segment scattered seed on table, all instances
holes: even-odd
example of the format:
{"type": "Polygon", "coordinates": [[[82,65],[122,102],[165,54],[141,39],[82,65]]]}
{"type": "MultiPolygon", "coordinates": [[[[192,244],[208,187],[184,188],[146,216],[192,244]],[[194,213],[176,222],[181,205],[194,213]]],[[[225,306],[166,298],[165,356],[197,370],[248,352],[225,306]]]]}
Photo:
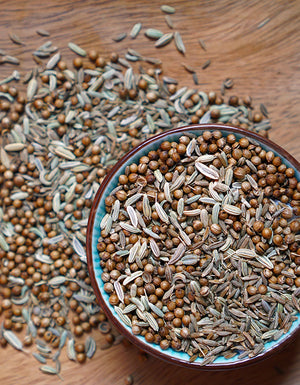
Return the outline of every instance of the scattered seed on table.
{"type": "Polygon", "coordinates": [[[172,29],[174,28],[173,22],[171,17],[168,15],[166,15],[165,18],[166,23],[169,28],[172,29]]]}
{"type": "Polygon", "coordinates": [[[142,23],[138,23],[134,25],[130,33],[130,37],[133,39],[135,39],[138,35],[142,27],[142,23]]]}
{"type": "Polygon", "coordinates": [[[125,33],[120,33],[119,35],[112,39],[116,42],[119,42],[123,40],[127,37],[127,33],[123,32],[125,33]]]}
{"type": "Polygon", "coordinates": [[[165,34],[160,38],[156,41],[155,46],[157,48],[162,47],[168,44],[172,41],[174,34],[172,33],[167,33],[169,34],[165,34]]]}
{"type": "Polygon", "coordinates": [[[184,55],[185,55],[185,51],[186,52],[184,44],[182,40],[181,34],[177,31],[174,34],[174,39],[177,50],[184,55]]]}
{"type": "Polygon", "coordinates": [[[270,22],[272,20],[269,18],[264,19],[261,23],[258,24],[257,29],[263,28],[266,24],[270,22]]]}
{"type": "Polygon", "coordinates": [[[24,45],[24,43],[19,36],[13,33],[9,33],[9,37],[13,43],[17,44],[18,45],[24,45]]]}
{"type": "Polygon", "coordinates": [[[145,32],[145,36],[149,38],[150,39],[158,40],[159,39],[164,35],[163,32],[162,32],[159,30],[151,28],[148,28],[145,32]]]}
{"type": "Polygon", "coordinates": [[[260,110],[263,115],[267,118],[268,118],[268,111],[266,107],[262,102],[260,105],[260,110]]]}
{"type": "Polygon", "coordinates": [[[20,60],[18,58],[8,55],[3,55],[5,56],[1,56],[0,60],[0,64],[8,63],[11,64],[18,65],[20,64],[20,60]]]}
{"type": "Polygon", "coordinates": [[[195,71],[192,75],[193,79],[195,85],[199,85],[198,77],[195,71]]]}
{"type": "Polygon", "coordinates": [[[47,37],[51,35],[50,34],[47,30],[42,29],[38,29],[37,31],[36,29],[36,32],[38,35],[47,37]]]}
{"type": "Polygon", "coordinates": [[[167,5],[163,5],[160,7],[163,12],[169,14],[174,14],[175,12],[175,8],[171,6],[167,5]]]}
{"type": "Polygon", "coordinates": [[[69,49],[78,55],[84,57],[87,55],[86,51],[77,45],[77,44],[70,42],[68,45],[69,49]]]}
{"type": "Polygon", "coordinates": [[[199,39],[198,41],[200,46],[201,46],[201,47],[205,52],[207,50],[205,42],[203,39],[199,39]]]}
{"type": "Polygon", "coordinates": [[[211,60],[209,59],[202,65],[202,69],[204,70],[210,66],[211,62],[211,60]]]}
{"type": "Polygon", "coordinates": [[[195,73],[195,72],[194,68],[187,64],[183,63],[182,64],[182,65],[186,71],[192,74],[195,73]]]}

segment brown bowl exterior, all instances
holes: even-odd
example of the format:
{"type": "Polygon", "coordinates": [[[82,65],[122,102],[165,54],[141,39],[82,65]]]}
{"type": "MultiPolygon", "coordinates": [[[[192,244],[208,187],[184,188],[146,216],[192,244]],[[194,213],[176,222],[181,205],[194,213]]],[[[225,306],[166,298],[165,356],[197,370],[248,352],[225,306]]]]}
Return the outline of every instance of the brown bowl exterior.
{"type": "Polygon", "coordinates": [[[162,353],[154,348],[149,344],[137,338],[125,328],[122,324],[112,313],[100,291],[95,277],[92,254],[92,234],[96,212],[101,198],[113,176],[125,161],[129,160],[132,156],[151,143],[155,144],[157,140],[165,137],[167,139],[170,134],[177,133],[184,133],[190,130],[196,130],[200,133],[206,130],[212,131],[217,130],[221,130],[228,133],[239,134],[253,139],[260,143],[269,147],[275,151],[283,158],[287,160],[300,172],[300,163],[285,150],[275,143],[270,140],[263,137],[256,133],[243,129],[231,126],[218,124],[195,124],[169,130],[154,136],[141,143],[126,154],[118,161],[107,175],[96,193],[90,213],[87,230],[87,261],[89,274],[94,291],[99,304],[107,316],[122,335],[127,338],[140,349],[166,362],[189,368],[205,370],[226,370],[243,367],[261,361],[282,350],[295,340],[300,330],[300,325],[282,341],[267,351],[260,354],[252,358],[248,358],[238,361],[219,364],[212,363],[208,366],[201,366],[196,362],[190,362],[162,353]]]}

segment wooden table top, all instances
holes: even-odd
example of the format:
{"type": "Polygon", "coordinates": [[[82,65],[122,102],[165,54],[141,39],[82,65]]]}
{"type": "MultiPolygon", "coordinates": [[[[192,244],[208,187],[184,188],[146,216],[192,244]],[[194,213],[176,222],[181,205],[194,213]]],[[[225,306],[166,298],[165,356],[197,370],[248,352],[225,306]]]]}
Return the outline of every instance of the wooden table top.
{"type": "MultiPolygon", "coordinates": [[[[173,43],[161,49],[154,48],[154,44],[143,35],[145,28],[156,28],[169,33],[164,14],[160,10],[161,1],[153,0],[128,1],[114,0],[110,1],[50,0],[46,2],[34,0],[1,1],[0,48],[22,59],[19,69],[7,64],[1,66],[1,80],[16,68],[23,73],[33,67],[31,52],[45,41],[51,39],[58,46],[66,62],[75,56],[66,47],[71,40],[86,49],[97,48],[102,55],[107,57],[112,51],[124,55],[129,46],[146,56],[158,57],[162,60],[164,74],[177,78],[180,85],[194,87],[191,75],[184,70],[181,63],[188,63],[197,70],[200,88],[205,91],[219,91],[224,78],[234,78],[234,87],[228,94],[241,96],[252,95],[255,105],[266,104],[273,127],[269,137],[291,153],[296,159],[300,160],[299,95],[300,77],[299,65],[300,59],[299,39],[300,21],[300,5],[298,0],[256,1],[251,0],[185,1],[173,0],[170,4],[176,8],[176,13],[171,16],[175,29],[180,31],[186,47],[185,58],[177,52],[173,43]],[[141,21],[143,30],[135,40],[128,38],[117,44],[111,39],[123,31],[129,33],[133,25],[141,21]],[[8,31],[20,35],[26,46],[13,45],[8,37],[8,31]],[[51,34],[50,38],[39,37],[35,31],[40,28],[48,30],[51,34]],[[198,38],[203,39],[208,47],[206,52],[200,48],[198,38]],[[211,64],[205,71],[200,68],[210,58],[211,64]]],[[[295,385],[300,383],[300,338],[284,351],[265,361],[247,368],[224,372],[208,372],[183,369],[150,357],[145,361],[140,359],[138,350],[132,346],[119,345],[107,350],[98,349],[93,359],[83,365],[72,363],[62,354],[62,375],[65,384],[80,385],[122,385],[129,374],[134,376],[134,384],[145,385],[218,384],[224,382],[228,384],[295,385]]],[[[57,384],[60,380],[56,377],[44,375],[38,370],[39,364],[31,357],[8,348],[0,350],[0,381],[2,385],[57,384]]],[[[99,346],[104,337],[99,332],[94,331],[93,335],[99,346]]]]}

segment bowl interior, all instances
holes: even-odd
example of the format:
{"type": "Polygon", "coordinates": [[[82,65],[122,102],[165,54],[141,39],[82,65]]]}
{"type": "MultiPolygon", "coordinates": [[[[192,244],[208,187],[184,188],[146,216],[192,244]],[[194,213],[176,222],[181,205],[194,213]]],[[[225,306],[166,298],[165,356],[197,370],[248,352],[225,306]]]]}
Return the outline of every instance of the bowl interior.
{"type": "MultiPolygon", "coordinates": [[[[91,247],[92,268],[95,278],[96,283],[103,299],[109,311],[122,325],[130,334],[148,347],[150,344],[145,341],[144,337],[140,336],[133,336],[131,328],[122,323],[113,307],[109,302],[109,295],[103,289],[104,284],[101,278],[102,270],[100,266],[100,261],[99,254],[97,250],[97,245],[100,234],[100,223],[105,214],[105,207],[104,200],[118,184],[118,177],[125,172],[125,167],[133,163],[137,163],[141,156],[146,155],[150,150],[158,148],[161,143],[165,140],[177,141],[185,132],[173,130],[169,134],[143,146],[135,153],[123,162],[122,164],[111,177],[102,194],[98,203],[94,217],[94,222],[90,224],[92,233],[90,241],[91,247]]],[[[161,358],[168,356],[179,362],[184,362],[189,363],[189,357],[187,353],[176,351],[170,348],[166,350],[162,350],[159,345],[151,344],[151,348],[156,350],[161,358]]],[[[300,316],[291,327],[288,333],[283,335],[279,340],[270,342],[265,345],[265,350],[259,355],[263,356],[266,352],[274,349],[289,337],[300,325],[300,316]]],[[[252,360],[248,358],[239,361],[237,355],[230,359],[226,359],[222,357],[218,357],[211,366],[220,367],[231,365],[238,362],[241,363],[252,360]]],[[[201,135],[203,128],[189,127],[188,132],[197,136],[201,135]]],[[[222,128],[214,126],[211,130],[219,129],[225,137],[229,134],[228,128],[222,128]]],[[[271,150],[281,157],[283,156],[265,143],[260,143],[266,151],[271,150]]],[[[284,163],[289,167],[296,168],[288,159],[284,158],[284,163]]],[[[247,136],[247,132],[244,134],[235,131],[234,133],[238,139],[243,136],[247,136]]],[[[202,360],[202,358],[198,358],[192,365],[197,366],[202,360]]],[[[295,170],[297,179],[300,180],[299,170],[295,170]]],[[[204,128],[209,130],[209,127],[204,128]]]]}

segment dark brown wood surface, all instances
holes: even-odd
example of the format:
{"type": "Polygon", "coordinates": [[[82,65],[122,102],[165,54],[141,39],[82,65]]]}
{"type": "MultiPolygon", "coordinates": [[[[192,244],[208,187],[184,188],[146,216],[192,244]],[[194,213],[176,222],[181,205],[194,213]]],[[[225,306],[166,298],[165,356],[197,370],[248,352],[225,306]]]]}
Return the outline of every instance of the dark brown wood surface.
{"type": "MultiPolygon", "coordinates": [[[[146,28],[156,28],[165,32],[169,30],[164,20],[165,16],[160,10],[161,1],[79,1],[4,0],[0,2],[1,7],[0,30],[0,48],[21,59],[20,71],[25,72],[33,67],[31,52],[45,41],[50,40],[59,47],[66,61],[71,60],[74,56],[66,46],[70,40],[86,49],[95,48],[106,58],[112,51],[123,55],[128,47],[135,49],[144,55],[162,59],[164,74],[177,78],[181,85],[194,86],[190,75],[182,67],[181,63],[188,63],[197,70],[201,90],[219,91],[222,80],[232,76],[235,84],[230,93],[240,96],[251,95],[256,105],[264,103],[268,109],[273,128],[270,133],[270,138],[291,153],[296,159],[300,160],[299,94],[300,78],[300,1],[274,0],[256,1],[249,0],[181,1],[172,1],[171,5],[175,6],[177,12],[171,16],[175,29],[181,32],[187,50],[185,58],[177,52],[173,43],[161,49],[154,48],[154,44],[142,34],[146,28]],[[123,32],[129,33],[133,25],[138,22],[143,22],[143,29],[135,41],[128,37],[120,43],[113,42],[112,38],[123,32]],[[8,32],[13,32],[22,37],[26,46],[13,45],[8,37],[8,32]],[[44,28],[52,34],[50,38],[39,37],[35,31],[39,28],[44,28]],[[206,42],[207,52],[203,51],[197,42],[200,37],[206,42]],[[208,58],[212,64],[205,70],[200,69],[208,58]],[[269,20],[263,27],[257,28],[265,20],[269,20]]],[[[127,375],[133,374],[136,384],[150,385],[215,384],[224,383],[228,384],[295,385],[300,383],[300,338],[283,352],[266,361],[247,368],[224,372],[207,372],[182,369],[149,357],[147,361],[141,360],[135,347],[122,344],[105,351],[98,350],[93,359],[82,366],[71,362],[62,354],[62,375],[66,384],[79,385],[113,385],[123,384],[127,375]]],[[[41,374],[33,358],[9,348],[0,351],[0,385],[25,384],[55,384],[59,382],[58,378],[41,374]]],[[[10,74],[15,67],[3,64],[0,68],[1,79],[10,74]]],[[[92,333],[99,346],[103,338],[97,331],[92,333]]]]}

